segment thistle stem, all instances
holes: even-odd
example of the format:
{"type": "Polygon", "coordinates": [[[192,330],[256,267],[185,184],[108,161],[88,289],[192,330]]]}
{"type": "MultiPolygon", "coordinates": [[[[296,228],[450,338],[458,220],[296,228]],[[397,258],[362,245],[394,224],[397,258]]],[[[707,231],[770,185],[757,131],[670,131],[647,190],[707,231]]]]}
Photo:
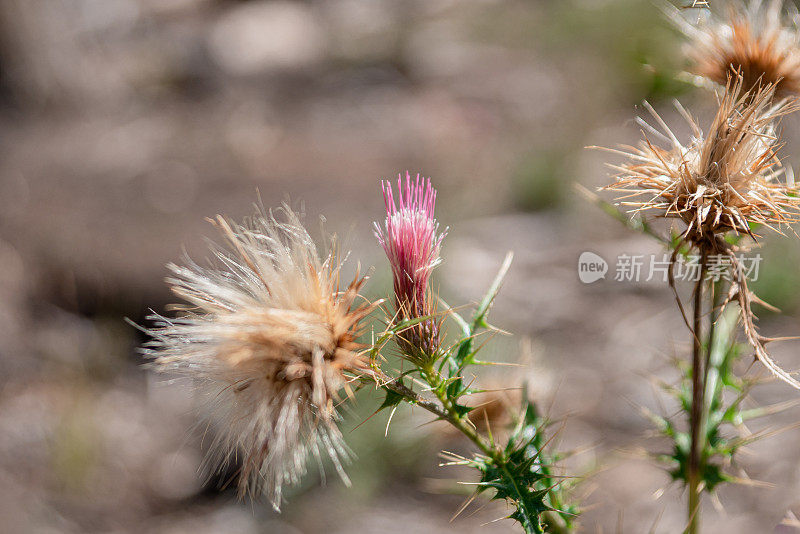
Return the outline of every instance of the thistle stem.
{"type": "Polygon", "coordinates": [[[701,248],[700,275],[694,290],[693,317],[692,386],[692,400],[690,418],[690,433],[691,441],[688,468],[688,524],[686,534],[698,534],[700,525],[701,483],[701,457],[705,444],[703,423],[705,409],[704,396],[704,384],[703,358],[702,329],[703,302],[708,253],[705,248],[701,248]]]}
{"type": "MultiPolygon", "coordinates": [[[[504,466],[507,461],[503,452],[478,433],[476,429],[460,414],[456,411],[453,402],[437,386],[441,384],[441,379],[431,365],[431,367],[422,369],[423,375],[435,392],[445,411],[448,416],[447,421],[460,431],[469,439],[483,452],[492,459],[496,466],[504,466]]],[[[548,511],[543,514],[547,519],[548,531],[554,534],[568,534],[569,530],[563,519],[555,512],[548,511]]],[[[553,503],[558,508],[558,503],[553,503]]]]}
{"type": "Polygon", "coordinates": [[[460,414],[456,410],[453,402],[441,389],[441,378],[434,368],[432,363],[421,367],[421,372],[449,417],[448,421],[469,439],[484,453],[496,461],[503,461],[502,453],[489,443],[485,437],[481,436],[473,426],[460,414]]]}
{"type": "Polygon", "coordinates": [[[405,398],[410,404],[418,406],[437,416],[437,418],[446,421],[472,441],[480,450],[494,459],[498,458],[500,453],[489,444],[474,428],[464,421],[464,419],[455,413],[451,403],[445,398],[437,397],[441,404],[427,400],[397,380],[388,380],[383,383],[383,387],[405,398]]]}
{"type": "MultiPolygon", "coordinates": [[[[440,419],[445,421],[458,430],[494,462],[498,466],[503,466],[507,461],[503,451],[478,432],[472,424],[462,415],[458,413],[453,402],[441,389],[442,379],[431,365],[424,365],[419,367],[422,376],[434,392],[439,403],[433,402],[424,398],[410,388],[404,385],[398,380],[393,380],[381,373],[379,377],[384,388],[403,397],[409,403],[423,408],[440,419]]],[[[568,534],[572,531],[556,510],[544,512],[548,530],[554,534],[568,534]]],[[[560,508],[560,503],[552,503],[556,509],[560,508]]]]}

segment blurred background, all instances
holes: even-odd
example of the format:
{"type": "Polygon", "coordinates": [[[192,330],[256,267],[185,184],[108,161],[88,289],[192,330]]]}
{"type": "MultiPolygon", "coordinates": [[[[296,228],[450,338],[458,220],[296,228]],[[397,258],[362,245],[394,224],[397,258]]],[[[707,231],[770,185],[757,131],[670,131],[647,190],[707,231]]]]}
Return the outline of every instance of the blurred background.
{"type": "MultiPolygon", "coordinates": [[[[359,459],[349,468],[354,484],[349,490],[332,474],[324,487],[313,473],[278,516],[264,503],[237,502],[223,475],[206,480],[198,471],[204,450],[190,388],[171,384],[145,370],[135,348],[144,340],[123,318],[142,324],[150,308],[160,312],[173,300],[163,281],[166,262],[179,260],[183,250],[199,260],[214,229],[204,220],[220,212],[238,219],[253,212],[258,193],[268,207],[286,200],[303,210],[316,235],[335,232],[364,266],[375,266],[368,292],[377,297],[389,290],[389,273],[369,227],[384,215],[378,180],[408,169],[431,177],[439,191],[438,219],[450,229],[436,281],[450,304],[470,303],[481,296],[509,249],[517,255],[493,314],[493,323],[514,334],[493,339],[490,357],[525,364],[521,371],[490,370],[480,379],[499,388],[515,388],[527,379],[533,396],[564,426],[558,437],[565,448],[586,448],[570,464],[571,473],[587,475],[576,494],[584,503],[583,532],[678,533],[685,522],[679,487],[641,452],[667,446],[651,438],[641,405],[659,412],[662,398],[646,377],[674,380],[669,358],[685,354],[687,336],[669,290],[662,282],[615,283],[612,263],[617,255],[661,253],[656,244],[622,227],[575,192],[574,183],[594,189],[608,181],[607,155],[583,146],[631,143],[640,135],[632,120],[645,98],[683,135],[687,132],[670,101],[677,97],[707,123],[714,97],[674,79],[683,66],[680,38],[651,3],[638,0],[249,0],[1,0],[0,13],[0,531],[12,533],[341,533],[518,532],[511,521],[490,522],[508,513],[503,505],[478,503],[450,522],[471,488],[455,483],[464,472],[438,466],[437,450],[469,452],[471,448],[423,414],[400,409],[384,438],[388,414],[382,412],[357,428],[376,408],[374,397],[361,396],[343,424],[343,434],[359,459]],[[612,264],[608,279],[586,286],[577,279],[577,257],[589,249],[612,264]]],[[[800,431],[791,429],[750,446],[735,469],[769,485],[724,488],[706,514],[706,533],[793,532],[780,522],[800,512],[800,431]]],[[[800,245],[795,238],[763,241],[760,296],[784,309],[783,315],[762,314],[762,330],[790,335],[800,332],[800,245]]],[[[753,406],[793,398],[797,393],[777,383],[756,389],[753,406]]],[[[800,164],[800,122],[786,120],[786,162],[800,164]]],[[[788,369],[800,369],[796,343],[775,346],[775,358],[788,369]]],[[[795,408],[752,429],[785,429],[800,418],[795,408]]]]}

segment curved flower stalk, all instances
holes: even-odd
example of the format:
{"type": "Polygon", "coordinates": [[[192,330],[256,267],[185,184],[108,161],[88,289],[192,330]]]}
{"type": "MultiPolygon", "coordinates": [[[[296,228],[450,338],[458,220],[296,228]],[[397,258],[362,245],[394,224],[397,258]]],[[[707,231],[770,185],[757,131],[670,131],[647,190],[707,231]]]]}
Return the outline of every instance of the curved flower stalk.
{"type": "MultiPolygon", "coordinates": [[[[692,73],[719,85],[725,85],[730,76],[741,76],[746,93],[770,85],[775,86],[777,97],[800,93],[800,32],[798,11],[792,3],[787,9],[783,0],[734,0],[720,3],[723,13],[706,12],[697,24],[687,21],[676,8],[669,9],[670,18],[687,37],[686,53],[691,63],[692,73]]],[[[713,2],[715,9],[719,2],[713,2]]]]}
{"type": "Polygon", "coordinates": [[[401,403],[422,407],[459,431],[473,443],[479,451],[471,457],[442,453],[448,464],[474,467],[479,477],[475,493],[462,508],[466,508],[478,494],[489,493],[490,499],[507,501],[515,510],[507,517],[517,521],[527,533],[572,533],[577,509],[566,502],[569,489],[553,464],[563,457],[548,450],[546,435],[549,423],[540,416],[534,404],[525,398],[519,412],[510,414],[511,427],[502,441],[494,434],[487,416],[481,429],[470,418],[471,412],[487,414],[465,403],[466,397],[485,392],[464,378],[469,366],[489,364],[476,359],[481,346],[475,347],[475,338],[493,330],[488,321],[488,314],[511,262],[512,254],[508,255],[485,297],[481,300],[469,322],[448,306],[440,316],[452,318],[459,331],[458,338],[445,348],[441,342],[442,319],[435,319],[436,309],[429,283],[430,274],[439,261],[440,248],[445,232],[440,233],[434,215],[436,192],[429,179],[413,178],[408,173],[398,179],[399,196],[396,200],[389,182],[382,183],[387,215],[383,227],[375,224],[377,239],[386,252],[392,271],[396,308],[385,331],[374,343],[371,351],[379,386],[386,391],[386,398],[380,409],[395,409],[401,403]],[[394,339],[402,357],[413,364],[414,369],[391,376],[380,369],[377,362],[381,352],[394,339]],[[421,392],[415,391],[414,382],[421,385],[421,392]]]}
{"type": "Polygon", "coordinates": [[[152,315],[155,326],[147,331],[153,338],[144,351],[159,371],[179,374],[195,380],[209,407],[209,421],[218,428],[208,461],[219,470],[240,459],[239,494],[265,492],[276,509],[280,507],[284,485],[297,483],[305,473],[308,456],[328,456],[346,482],[342,465],[349,457],[337,424],[336,404],[344,391],[348,393],[349,374],[361,376],[370,372],[356,342],[361,322],[374,305],[355,305],[365,279],[356,277],[343,291],[339,287],[339,266],[332,255],[321,261],[314,243],[295,214],[286,206],[281,220],[261,212],[241,226],[220,216],[215,222],[226,241],[226,247],[212,247],[218,265],[204,268],[188,260],[186,266],[168,265],[174,275],[167,280],[175,294],[185,301],[175,318],[152,315]]]}
{"type": "Polygon", "coordinates": [[[397,181],[398,194],[396,198],[389,180],[381,182],[387,214],[383,227],[374,222],[375,234],[386,254],[392,270],[396,312],[399,319],[404,320],[423,319],[407,329],[399,338],[409,356],[413,358],[424,358],[435,353],[439,345],[439,324],[435,318],[436,304],[429,287],[429,279],[434,269],[440,262],[440,248],[447,231],[440,232],[438,223],[434,217],[436,193],[429,179],[422,178],[419,174],[412,180],[410,173],[406,172],[405,181],[400,174],[397,181]]]}

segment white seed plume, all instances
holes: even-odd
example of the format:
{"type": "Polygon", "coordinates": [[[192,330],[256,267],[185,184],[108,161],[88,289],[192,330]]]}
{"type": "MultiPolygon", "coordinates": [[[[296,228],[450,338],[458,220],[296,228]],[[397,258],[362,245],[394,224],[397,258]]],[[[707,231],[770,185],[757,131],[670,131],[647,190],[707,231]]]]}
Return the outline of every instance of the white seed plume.
{"type": "Polygon", "coordinates": [[[168,265],[173,277],[166,279],[175,293],[189,304],[177,307],[178,317],[151,316],[155,326],[147,331],[153,338],[143,349],[160,371],[175,373],[194,379],[207,407],[207,419],[216,431],[207,460],[210,467],[223,471],[232,463],[240,464],[239,495],[266,493],[276,510],[280,506],[284,484],[296,484],[305,473],[307,459],[329,457],[344,481],[348,481],[341,465],[349,457],[336,423],[337,415],[335,405],[344,389],[349,395],[348,378],[369,372],[354,340],[358,336],[359,323],[374,307],[366,304],[353,306],[365,279],[356,277],[343,292],[339,290],[339,266],[332,255],[322,262],[312,239],[292,211],[284,207],[281,220],[261,212],[241,226],[219,216],[215,222],[226,240],[226,246],[211,245],[216,261],[204,268],[186,259],[186,266],[168,265]]]}

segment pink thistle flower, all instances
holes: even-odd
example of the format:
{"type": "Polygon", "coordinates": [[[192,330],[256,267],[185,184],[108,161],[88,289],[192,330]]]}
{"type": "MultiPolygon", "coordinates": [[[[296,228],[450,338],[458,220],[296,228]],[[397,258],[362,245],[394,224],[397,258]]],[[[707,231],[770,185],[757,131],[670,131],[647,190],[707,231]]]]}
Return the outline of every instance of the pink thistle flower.
{"type": "MultiPolygon", "coordinates": [[[[430,180],[417,175],[414,181],[407,171],[404,182],[402,175],[398,176],[398,195],[396,199],[390,181],[381,181],[387,214],[383,228],[375,222],[375,235],[386,254],[392,270],[394,290],[398,314],[401,319],[412,319],[432,315],[435,311],[435,306],[428,293],[428,286],[431,273],[440,262],[440,248],[447,231],[439,232],[439,226],[434,216],[436,191],[432,186],[430,180]]],[[[405,352],[421,350],[429,356],[438,348],[438,325],[432,320],[427,320],[411,328],[402,345],[405,352]]]]}

